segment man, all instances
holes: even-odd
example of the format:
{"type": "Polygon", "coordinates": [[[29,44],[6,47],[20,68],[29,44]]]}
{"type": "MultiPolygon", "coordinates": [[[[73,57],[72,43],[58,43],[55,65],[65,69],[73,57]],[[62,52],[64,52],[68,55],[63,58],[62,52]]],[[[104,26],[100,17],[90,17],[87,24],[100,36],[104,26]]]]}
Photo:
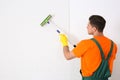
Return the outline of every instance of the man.
{"type": "MultiPolygon", "coordinates": [[[[81,71],[82,77],[86,77],[92,76],[97,69],[100,65],[101,61],[102,61],[100,51],[97,45],[90,39],[86,39],[79,42],[73,50],[69,50],[68,42],[67,39],[66,35],[62,34],[58,35],[60,36],[60,40],[63,46],[63,52],[66,59],[69,60],[76,58],[81,58],[81,71]]],[[[87,27],[88,33],[89,35],[93,35],[93,38],[97,40],[101,46],[104,53],[104,55],[106,58],[110,50],[111,44],[111,40],[105,36],[104,36],[103,32],[106,22],[104,18],[102,16],[98,15],[93,15],[89,17],[89,21],[87,27]]],[[[117,51],[117,46],[114,42],[113,47],[113,49],[111,53],[112,53],[109,60],[108,64],[109,64],[110,73],[112,74],[113,64],[117,51]]],[[[86,80],[88,79],[84,79],[82,78],[82,80],[86,80]]],[[[90,79],[89,79],[87,80],[92,80],[90,79]]]]}

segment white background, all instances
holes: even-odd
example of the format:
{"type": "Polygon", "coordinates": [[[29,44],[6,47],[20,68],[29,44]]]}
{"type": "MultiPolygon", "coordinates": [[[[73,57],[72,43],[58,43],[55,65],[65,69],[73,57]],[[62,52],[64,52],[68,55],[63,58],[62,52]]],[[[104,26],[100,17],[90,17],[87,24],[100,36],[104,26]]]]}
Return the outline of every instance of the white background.
{"type": "MultiPolygon", "coordinates": [[[[59,41],[59,37],[57,32],[56,31],[58,28],[51,24],[49,26],[48,24],[43,27],[40,26],[40,24],[48,14],[52,14],[53,17],[52,20],[53,21],[68,33],[69,33],[68,36],[72,34],[73,39],[72,41],[76,44],[79,40],[87,38],[89,38],[92,36],[88,36],[86,28],[88,20],[88,17],[93,14],[99,14],[103,16],[107,20],[107,24],[105,30],[105,35],[111,38],[118,44],[118,49],[120,46],[120,38],[118,35],[118,28],[120,25],[119,20],[120,22],[120,18],[119,13],[120,15],[119,5],[120,1],[116,0],[105,0],[107,1],[101,0],[99,1],[95,0],[91,1],[87,0],[1,0],[0,3],[0,80],[80,80],[81,78],[80,74],[79,73],[79,59],[75,59],[70,61],[66,61],[63,55],[62,51],[62,47],[59,41]]],[[[118,80],[120,75],[118,71],[120,68],[119,61],[120,55],[118,54],[116,58],[114,70],[112,78],[114,80],[118,80]]]]}
{"type": "Polygon", "coordinates": [[[54,15],[53,16],[53,19],[57,24],[61,26],[65,26],[64,30],[65,29],[68,30],[68,26],[69,14],[68,16],[69,1],[67,0],[17,0],[0,0],[0,80],[70,80],[71,76],[71,63],[66,61],[63,55],[62,51],[62,47],[59,41],[59,37],[55,27],[52,25],[46,25],[43,27],[40,26],[40,24],[44,19],[46,17],[50,14],[54,15]]]}

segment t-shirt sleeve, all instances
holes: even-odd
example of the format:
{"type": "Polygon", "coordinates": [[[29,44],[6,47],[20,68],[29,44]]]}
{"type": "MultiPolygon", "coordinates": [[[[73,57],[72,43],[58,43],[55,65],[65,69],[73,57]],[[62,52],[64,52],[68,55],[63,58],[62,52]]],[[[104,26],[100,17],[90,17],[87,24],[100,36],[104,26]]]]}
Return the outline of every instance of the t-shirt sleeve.
{"type": "Polygon", "coordinates": [[[89,47],[89,42],[88,44],[89,40],[82,40],[82,41],[77,44],[77,45],[72,51],[75,56],[79,58],[87,51],[89,47]]]}

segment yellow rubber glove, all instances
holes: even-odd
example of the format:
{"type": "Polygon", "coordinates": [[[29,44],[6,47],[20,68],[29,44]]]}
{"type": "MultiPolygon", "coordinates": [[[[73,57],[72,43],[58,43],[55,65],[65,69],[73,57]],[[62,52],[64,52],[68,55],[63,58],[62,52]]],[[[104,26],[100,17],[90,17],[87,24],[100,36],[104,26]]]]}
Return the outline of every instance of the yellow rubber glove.
{"type": "Polygon", "coordinates": [[[59,34],[60,39],[60,43],[61,42],[63,46],[68,46],[68,40],[65,34],[59,34]]]}

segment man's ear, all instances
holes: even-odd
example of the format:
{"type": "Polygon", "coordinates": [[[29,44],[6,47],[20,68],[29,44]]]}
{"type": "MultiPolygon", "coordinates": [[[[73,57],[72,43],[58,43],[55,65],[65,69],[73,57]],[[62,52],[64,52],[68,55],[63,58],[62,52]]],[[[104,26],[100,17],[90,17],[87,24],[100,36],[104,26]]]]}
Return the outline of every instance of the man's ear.
{"type": "Polygon", "coordinates": [[[97,29],[97,28],[93,26],[92,30],[95,32],[97,29]]]}

